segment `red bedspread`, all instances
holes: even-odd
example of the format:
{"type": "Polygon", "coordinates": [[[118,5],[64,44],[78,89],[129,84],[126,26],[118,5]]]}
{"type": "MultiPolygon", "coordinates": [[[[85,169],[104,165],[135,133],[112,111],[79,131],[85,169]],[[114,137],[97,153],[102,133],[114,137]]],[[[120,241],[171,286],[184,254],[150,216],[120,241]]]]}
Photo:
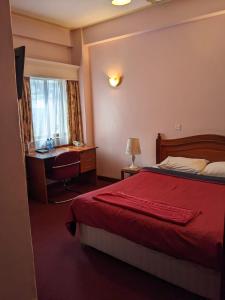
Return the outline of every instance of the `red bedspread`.
{"type": "Polygon", "coordinates": [[[199,181],[150,172],[141,172],[141,173],[102,189],[78,196],[71,205],[70,217],[67,224],[71,228],[76,222],[103,229],[121,236],[140,244],[175,257],[192,261],[211,268],[219,269],[221,264],[223,238],[225,207],[225,185],[199,181]],[[102,193],[113,193],[115,192],[122,192],[137,197],[168,204],[172,206],[185,208],[196,211],[201,211],[201,214],[184,226],[178,225],[133,211],[96,200],[92,197],[102,193]]]}
{"type": "Polygon", "coordinates": [[[95,196],[92,198],[95,200],[101,201],[108,204],[124,208],[138,213],[144,215],[157,218],[166,221],[181,225],[185,225],[200,214],[200,211],[195,211],[195,210],[178,207],[173,206],[169,204],[153,201],[151,201],[148,199],[137,197],[120,192],[102,193],[95,196]]]}

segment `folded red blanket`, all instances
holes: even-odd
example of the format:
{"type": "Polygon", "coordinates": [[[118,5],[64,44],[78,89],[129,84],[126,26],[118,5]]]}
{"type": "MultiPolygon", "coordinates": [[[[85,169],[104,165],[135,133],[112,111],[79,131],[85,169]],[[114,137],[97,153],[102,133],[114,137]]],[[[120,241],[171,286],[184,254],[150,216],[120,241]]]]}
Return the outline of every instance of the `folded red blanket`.
{"type": "Polygon", "coordinates": [[[185,225],[194,218],[200,214],[200,211],[172,206],[167,204],[154,201],[149,201],[149,200],[137,197],[120,192],[115,192],[113,193],[105,193],[99,194],[93,197],[93,199],[106,203],[128,209],[135,212],[157,218],[163,220],[175,223],[181,225],[185,225]]]}

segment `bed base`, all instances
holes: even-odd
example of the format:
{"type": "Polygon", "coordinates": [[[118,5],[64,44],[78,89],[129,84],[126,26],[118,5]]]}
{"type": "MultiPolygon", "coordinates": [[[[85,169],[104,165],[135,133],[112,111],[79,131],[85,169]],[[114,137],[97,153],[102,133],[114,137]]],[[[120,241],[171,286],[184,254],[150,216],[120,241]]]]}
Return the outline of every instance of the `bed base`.
{"type": "Polygon", "coordinates": [[[204,267],[194,263],[172,257],[135,243],[117,235],[101,229],[82,224],[79,224],[80,232],[80,239],[82,244],[90,246],[125,262],[164,280],[198,295],[210,299],[217,300],[221,299],[221,273],[212,269],[204,267]]]}

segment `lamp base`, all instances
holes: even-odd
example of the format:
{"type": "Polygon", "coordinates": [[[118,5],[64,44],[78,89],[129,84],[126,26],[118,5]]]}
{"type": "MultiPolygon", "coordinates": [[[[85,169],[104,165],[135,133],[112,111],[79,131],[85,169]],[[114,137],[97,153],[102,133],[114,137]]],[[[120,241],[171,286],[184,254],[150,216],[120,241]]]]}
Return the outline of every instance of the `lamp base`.
{"type": "Polygon", "coordinates": [[[129,169],[133,170],[138,169],[139,169],[139,167],[132,163],[129,167],[129,169]]]}
{"type": "Polygon", "coordinates": [[[132,162],[130,166],[129,165],[129,169],[134,170],[140,168],[134,164],[135,160],[135,155],[132,155],[132,162]]]}

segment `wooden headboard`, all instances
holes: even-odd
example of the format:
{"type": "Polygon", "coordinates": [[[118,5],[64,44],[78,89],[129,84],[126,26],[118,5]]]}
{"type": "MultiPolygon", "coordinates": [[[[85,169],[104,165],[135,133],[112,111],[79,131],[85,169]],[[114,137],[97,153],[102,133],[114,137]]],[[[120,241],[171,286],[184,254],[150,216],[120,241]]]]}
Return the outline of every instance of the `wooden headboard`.
{"type": "Polygon", "coordinates": [[[156,162],[159,163],[163,160],[168,156],[179,156],[193,158],[204,158],[212,162],[221,161],[225,161],[225,136],[215,135],[199,135],[182,138],[176,139],[163,139],[159,133],[156,142],[156,162]]]}

